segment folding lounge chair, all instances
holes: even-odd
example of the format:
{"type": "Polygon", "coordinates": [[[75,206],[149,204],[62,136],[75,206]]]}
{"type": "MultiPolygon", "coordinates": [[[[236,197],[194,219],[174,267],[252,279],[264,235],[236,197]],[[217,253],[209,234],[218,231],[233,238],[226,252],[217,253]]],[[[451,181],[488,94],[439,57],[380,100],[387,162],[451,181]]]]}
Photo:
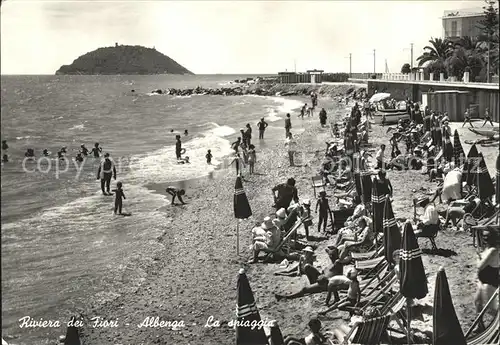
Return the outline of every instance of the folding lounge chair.
{"type": "Polygon", "coordinates": [[[500,210],[496,210],[496,212],[492,216],[480,220],[476,220],[470,213],[465,214],[463,218],[464,230],[469,230],[470,228],[471,235],[473,238],[473,246],[476,247],[476,239],[477,241],[477,246],[481,248],[484,244],[484,242],[481,235],[481,231],[484,226],[490,226],[496,224],[499,214],[500,210]]]}
{"type": "MultiPolygon", "coordinates": [[[[371,250],[367,252],[361,253],[352,252],[351,255],[352,259],[356,261],[360,261],[370,259],[372,259],[382,255],[383,251],[383,247],[381,246],[380,248],[371,250]]],[[[374,247],[375,249],[375,244],[374,247]]]]}
{"type": "Polygon", "coordinates": [[[327,183],[326,182],[324,177],[320,175],[318,175],[312,177],[312,185],[315,198],[316,198],[316,188],[322,188],[323,192],[324,191],[327,183]]]}
{"type": "Polygon", "coordinates": [[[415,234],[416,238],[426,238],[430,241],[432,250],[438,251],[438,248],[435,242],[435,238],[436,238],[438,233],[441,229],[441,226],[439,226],[439,228],[437,230],[433,231],[430,233],[425,235],[421,234],[415,234]]]}
{"type": "Polygon", "coordinates": [[[384,256],[380,256],[372,259],[363,260],[355,262],[355,268],[358,270],[368,270],[372,269],[376,267],[384,262],[385,258],[384,256]]]}
{"type": "Polygon", "coordinates": [[[369,344],[373,345],[380,344],[385,341],[384,336],[387,336],[387,328],[389,324],[391,316],[389,315],[378,317],[356,323],[345,336],[341,339],[339,339],[340,342],[336,343],[329,339],[330,345],[339,344],[369,344]],[[352,336],[352,342],[350,339],[352,336]]]}
{"type": "Polygon", "coordinates": [[[298,218],[297,222],[291,227],[277,246],[273,249],[266,252],[266,257],[265,255],[264,261],[268,259],[269,257],[270,256],[279,253],[281,250],[290,239],[296,232],[299,229],[303,222],[302,222],[301,218],[298,218]]]}
{"type": "Polygon", "coordinates": [[[486,313],[490,305],[494,300],[499,298],[499,289],[497,288],[495,292],[490,299],[486,304],[481,312],[475,320],[465,335],[468,345],[498,344],[499,340],[500,318],[500,311],[497,311],[495,318],[490,324],[482,333],[472,336],[471,337],[472,332],[479,322],[480,318],[486,313]]]}

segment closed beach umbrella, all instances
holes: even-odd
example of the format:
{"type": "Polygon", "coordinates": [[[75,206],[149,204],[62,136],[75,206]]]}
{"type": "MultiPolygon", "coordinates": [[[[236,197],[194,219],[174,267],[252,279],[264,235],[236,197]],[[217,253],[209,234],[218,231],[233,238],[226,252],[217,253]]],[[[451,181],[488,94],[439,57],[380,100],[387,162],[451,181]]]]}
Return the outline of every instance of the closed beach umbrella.
{"type": "MultiPolygon", "coordinates": [[[[251,216],[252,212],[246,195],[242,185],[241,177],[237,176],[235,184],[234,203],[234,210],[235,218],[240,219],[245,219],[251,216]]],[[[237,220],[237,255],[239,255],[239,223],[237,220]]]]}
{"type": "Polygon", "coordinates": [[[361,156],[360,167],[361,186],[363,197],[362,199],[364,203],[370,202],[371,200],[372,188],[372,181],[371,172],[368,170],[365,158],[361,156]]]}
{"type": "Polygon", "coordinates": [[[443,130],[443,155],[444,159],[448,162],[451,162],[453,159],[453,147],[449,134],[447,130],[443,130]]]}
{"type": "Polygon", "coordinates": [[[434,295],[433,312],[433,338],[432,345],[446,345],[450,344],[457,345],[466,345],[467,343],[461,327],[457,317],[451,296],[448,282],[444,268],[440,266],[436,279],[434,295]]]}
{"type": "Polygon", "coordinates": [[[454,134],[453,147],[453,151],[455,166],[457,168],[462,167],[464,164],[465,159],[465,155],[460,139],[458,131],[455,128],[454,134]]]}
{"type": "Polygon", "coordinates": [[[266,345],[268,344],[266,335],[263,327],[252,327],[252,323],[256,324],[261,322],[261,318],[258,310],[256,306],[254,296],[244,269],[240,269],[237,286],[237,296],[238,300],[237,305],[236,345],[266,345]]]}
{"type": "Polygon", "coordinates": [[[372,212],[373,230],[376,232],[382,232],[383,230],[384,205],[385,205],[386,196],[389,192],[385,190],[383,183],[380,182],[378,178],[374,178],[372,185],[372,193],[371,197],[372,205],[372,212]]]}
{"type": "Polygon", "coordinates": [[[475,144],[473,144],[470,149],[466,160],[463,168],[462,181],[462,182],[466,182],[466,184],[470,186],[474,185],[476,178],[475,173],[470,171],[474,166],[474,164],[477,164],[477,158],[479,155],[479,153],[475,144]]]}
{"type": "Polygon", "coordinates": [[[495,193],[495,192],[492,180],[486,165],[485,160],[482,154],[483,153],[479,153],[479,164],[476,175],[477,176],[477,180],[478,194],[480,199],[483,200],[492,197],[495,193]]]}
{"type": "Polygon", "coordinates": [[[500,155],[497,155],[496,166],[496,204],[498,205],[500,202],[500,155]]]}
{"type": "Polygon", "coordinates": [[[66,336],[64,341],[64,345],[79,345],[81,344],[80,340],[78,327],[75,327],[74,325],[76,321],[76,317],[71,317],[71,321],[70,319],[72,325],[68,326],[67,329],[66,336]]]}
{"type": "Polygon", "coordinates": [[[393,263],[393,252],[396,250],[401,248],[401,236],[400,231],[393,212],[392,205],[390,198],[386,198],[385,202],[383,224],[384,255],[386,259],[389,263],[393,263]]]}
{"type": "Polygon", "coordinates": [[[408,335],[408,343],[410,343],[411,319],[410,300],[414,298],[420,299],[426,296],[428,292],[427,281],[421,257],[422,253],[418,245],[417,239],[415,236],[411,222],[407,221],[405,225],[402,241],[402,245],[400,265],[400,273],[401,277],[400,282],[400,293],[407,298],[408,335]]]}
{"type": "Polygon", "coordinates": [[[358,156],[354,158],[353,166],[354,164],[354,179],[356,191],[357,195],[362,199],[363,192],[362,191],[361,173],[361,169],[360,164],[361,164],[360,157],[358,156]]]}
{"type": "Polygon", "coordinates": [[[283,334],[282,333],[277,322],[273,322],[271,326],[270,327],[270,345],[285,345],[284,340],[283,334]]]}

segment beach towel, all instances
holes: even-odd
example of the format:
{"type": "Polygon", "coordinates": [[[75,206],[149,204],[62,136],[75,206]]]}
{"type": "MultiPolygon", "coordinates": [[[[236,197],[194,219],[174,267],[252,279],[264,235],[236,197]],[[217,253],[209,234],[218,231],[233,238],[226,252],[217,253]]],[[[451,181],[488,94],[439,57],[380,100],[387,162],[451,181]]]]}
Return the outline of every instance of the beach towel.
{"type": "Polygon", "coordinates": [[[459,169],[454,169],[447,174],[444,180],[443,185],[442,196],[442,200],[447,200],[451,199],[456,200],[461,199],[461,194],[462,174],[459,169]]]}

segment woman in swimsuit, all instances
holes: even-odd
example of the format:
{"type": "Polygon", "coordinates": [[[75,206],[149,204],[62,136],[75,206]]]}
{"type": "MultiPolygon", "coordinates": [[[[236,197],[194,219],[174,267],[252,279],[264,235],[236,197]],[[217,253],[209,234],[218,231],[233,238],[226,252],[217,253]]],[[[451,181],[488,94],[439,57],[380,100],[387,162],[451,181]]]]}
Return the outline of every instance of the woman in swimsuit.
{"type": "MultiPolygon", "coordinates": [[[[497,245],[497,236],[495,229],[487,228],[483,234],[487,244],[488,248],[484,250],[482,254],[478,254],[480,260],[478,270],[478,287],[475,299],[476,312],[479,314],[499,286],[500,251],[497,245]]],[[[496,298],[489,306],[490,310],[497,312],[499,304],[496,298]]],[[[480,332],[485,329],[485,326],[482,317],[481,317],[478,324],[478,331],[480,332]]]]}

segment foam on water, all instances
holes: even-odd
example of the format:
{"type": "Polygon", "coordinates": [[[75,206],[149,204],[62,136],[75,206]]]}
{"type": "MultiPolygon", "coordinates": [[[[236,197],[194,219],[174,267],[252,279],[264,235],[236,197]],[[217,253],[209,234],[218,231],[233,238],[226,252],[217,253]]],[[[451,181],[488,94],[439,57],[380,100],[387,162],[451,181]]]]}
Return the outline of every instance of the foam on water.
{"type": "Polygon", "coordinates": [[[80,130],[84,129],[85,125],[83,124],[78,124],[80,125],[75,125],[68,129],[71,130],[80,130]]]}

